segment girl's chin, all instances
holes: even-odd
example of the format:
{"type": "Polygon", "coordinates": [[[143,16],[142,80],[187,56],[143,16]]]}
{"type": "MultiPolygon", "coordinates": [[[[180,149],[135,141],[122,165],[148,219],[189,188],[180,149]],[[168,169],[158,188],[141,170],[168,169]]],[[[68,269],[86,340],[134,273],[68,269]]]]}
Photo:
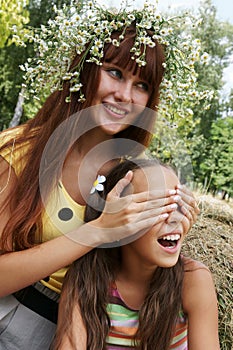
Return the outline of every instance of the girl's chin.
{"type": "Polygon", "coordinates": [[[162,260],[160,266],[164,268],[170,268],[176,265],[177,261],[178,261],[179,255],[175,256],[168,258],[162,262],[162,260]]]}

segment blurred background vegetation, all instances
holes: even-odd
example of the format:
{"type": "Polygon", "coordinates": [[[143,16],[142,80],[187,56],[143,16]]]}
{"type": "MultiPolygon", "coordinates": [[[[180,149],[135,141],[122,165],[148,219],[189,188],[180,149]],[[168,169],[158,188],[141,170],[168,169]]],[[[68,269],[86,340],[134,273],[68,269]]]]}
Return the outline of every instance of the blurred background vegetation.
{"type": "MultiPolygon", "coordinates": [[[[193,189],[202,193],[218,197],[222,203],[228,203],[230,210],[228,223],[224,222],[221,244],[214,249],[214,241],[219,243],[211,232],[216,232],[216,215],[220,208],[212,210],[211,222],[204,221],[203,216],[194,228],[195,235],[188,239],[186,250],[206,263],[211,262],[212,271],[215,275],[220,308],[220,337],[222,350],[231,350],[233,338],[232,333],[232,302],[233,298],[232,273],[232,232],[233,219],[232,209],[233,187],[233,88],[227,94],[223,93],[224,80],[223,79],[224,71],[230,64],[230,60],[233,54],[233,25],[217,19],[217,11],[211,0],[203,0],[197,10],[197,20],[201,20],[198,28],[179,28],[186,33],[202,40],[202,51],[209,53],[209,59],[206,65],[197,64],[199,87],[214,91],[214,97],[207,111],[201,105],[194,107],[193,111],[185,119],[175,114],[171,107],[171,116],[170,120],[159,114],[153,139],[149,150],[150,154],[176,166],[180,172],[184,182],[188,182],[193,189]],[[204,249],[205,243],[203,236],[206,240],[208,234],[213,244],[204,249]],[[207,235],[202,236],[203,224],[206,229],[207,235]],[[226,277],[223,284],[221,279],[223,275],[226,277]],[[215,271],[215,264],[221,270],[215,271]]],[[[41,104],[32,100],[24,100],[22,96],[23,73],[18,67],[35,54],[32,44],[27,43],[26,47],[17,46],[14,42],[13,33],[23,37],[23,33],[27,31],[27,27],[38,27],[42,24],[46,25],[48,19],[54,16],[53,6],[60,8],[65,4],[70,4],[72,0],[0,0],[0,130],[23,123],[34,116],[41,104]]],[[[213,207],[210,203],[208,208],[213,207]]]]}

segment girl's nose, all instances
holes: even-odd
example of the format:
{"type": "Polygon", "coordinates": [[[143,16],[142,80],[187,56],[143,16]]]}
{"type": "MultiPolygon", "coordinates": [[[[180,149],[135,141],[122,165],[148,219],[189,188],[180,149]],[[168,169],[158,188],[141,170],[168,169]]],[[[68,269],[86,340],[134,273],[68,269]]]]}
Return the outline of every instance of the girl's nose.
{"type": "Polygon", "coordinates": [[[128,81],[129,82],[122,82],[119,84],[115,93],[115,98],[116,98],[118,102],[131,103],[133,102],[132,93],[132,83],[128,81]]]}
{"type": "Polygon", "coordinates": [[[183,218],[183,214],[180,212],[179,207],[178,209],[170,213],[170,214],[166,221],[167,221],[167,223],[172,225],[176,225],[182,222],[183,218]]]}
{"type": "Polygon", "coordinates": [[[186,234],[189,230],[191,227],[191,223],[187,217],[181,212],[179,206],[178,209],[170,213],[168,218],[166,219],[166,223],[169,225],[172,230],[176,228],[182,229],[183,233],[186,234]]]}

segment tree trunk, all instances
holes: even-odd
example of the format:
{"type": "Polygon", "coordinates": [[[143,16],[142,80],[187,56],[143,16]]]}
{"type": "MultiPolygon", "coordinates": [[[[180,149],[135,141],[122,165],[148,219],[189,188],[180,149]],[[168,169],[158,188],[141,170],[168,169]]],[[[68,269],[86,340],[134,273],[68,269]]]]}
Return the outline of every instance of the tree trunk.
{"type": "Polygon", "coordinates": [[[20,93],[19,91],[18,100],[15,109],[13,118],[12,119],[9,124],[9,127],[13,127],[19,125],[21,117],[22,117],[23,112],[24,94],[25,89],[26,88],[22,87],[20,93]]]}
{"type": "Polygon", "coordinates": [[[225,200],[227,195],[227,191],[223,190],[222,193],[222,200],[225,200]]]}

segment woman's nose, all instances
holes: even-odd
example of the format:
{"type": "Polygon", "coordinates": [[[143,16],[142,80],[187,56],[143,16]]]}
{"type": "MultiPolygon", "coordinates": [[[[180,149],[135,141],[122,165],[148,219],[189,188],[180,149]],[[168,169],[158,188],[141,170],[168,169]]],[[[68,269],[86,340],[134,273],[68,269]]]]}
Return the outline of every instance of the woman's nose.
{"type": "Polygon", "coordinates": [[[132,83],[128,81],[124,82],[121,82],[118,86],[116,90],[115,95],[116,99],[120,102],[131,103],[133,102],[132,91],[132,83]]]}

